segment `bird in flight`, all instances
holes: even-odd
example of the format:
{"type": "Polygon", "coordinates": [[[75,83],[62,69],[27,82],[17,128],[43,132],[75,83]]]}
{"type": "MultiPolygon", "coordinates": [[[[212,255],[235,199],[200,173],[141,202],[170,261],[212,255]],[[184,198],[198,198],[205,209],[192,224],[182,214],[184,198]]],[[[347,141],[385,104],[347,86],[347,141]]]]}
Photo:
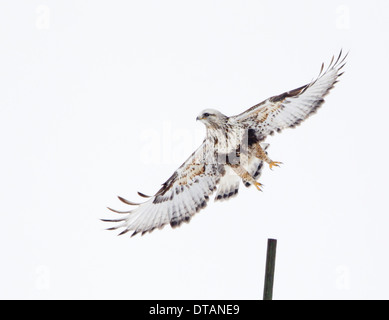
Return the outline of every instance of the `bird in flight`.
{"type": "Polygon", "coordinates": [[[118,197],[120,201],[136,208],[126,211],[110,210],[124,216],[118,219],[103,219],[103,221],[118,223],[108,230],[121,229],[120,236],[132,230],[132,236],[139,233],[143,235],[156,229],[161,229],[169,223],[173,228],[180,226],[183,222],[188,223],[194,214],[205,208],[212,194],[216,192],[215,201],[224,201],[237,195],[241,180],[246,187],[253,185],[260,191],[262,186],[258,181],[265,162],[271,168],[282,164],[270,159],[267,150],[269,145],[264,142],[268,136],[287,128],[294,128],[317,111],[324,102],[324,98],[339,80],[347,55],[343,56],[342,50],[337,58],[333,57],[325,72],[323,63],[318,77],[310,83],[293,90],[271,97],[240,114],[229,117],[214,109],[206,109],[199,114],[197,120],[202,122],[206,128],[206,137],[201,145],[173,174],[162,186],[154,196],[148,196],[142,193],[138,192],[140,196],[147,199],[142,203],[137,203],[118,197]]]}

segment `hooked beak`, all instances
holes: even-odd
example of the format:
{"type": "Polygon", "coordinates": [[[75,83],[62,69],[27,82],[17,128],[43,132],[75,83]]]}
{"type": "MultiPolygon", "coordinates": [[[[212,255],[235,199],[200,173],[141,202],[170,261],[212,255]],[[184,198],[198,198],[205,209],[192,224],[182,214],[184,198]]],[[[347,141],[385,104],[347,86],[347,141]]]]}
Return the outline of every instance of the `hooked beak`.
{"type": "Polygon", "coordinates": [[[206,119],[203,117],[198,116],[196,119],[196,121],[200,121],[206,119]]]}

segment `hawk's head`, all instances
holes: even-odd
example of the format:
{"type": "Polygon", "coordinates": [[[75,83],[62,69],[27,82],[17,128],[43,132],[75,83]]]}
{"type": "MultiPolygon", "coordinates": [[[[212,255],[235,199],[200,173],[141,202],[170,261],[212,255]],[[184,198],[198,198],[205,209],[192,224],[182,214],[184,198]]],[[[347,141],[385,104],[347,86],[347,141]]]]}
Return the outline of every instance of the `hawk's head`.
{"type": "Polygon", "coordinates": [[[228,119],[229,118],[217,110],[211,109],[204,109],[199,115],[196,119],[197,120],[203,122],[207,128],[210,127],[214,128],[221,127],[225,124],[228,119]]]}

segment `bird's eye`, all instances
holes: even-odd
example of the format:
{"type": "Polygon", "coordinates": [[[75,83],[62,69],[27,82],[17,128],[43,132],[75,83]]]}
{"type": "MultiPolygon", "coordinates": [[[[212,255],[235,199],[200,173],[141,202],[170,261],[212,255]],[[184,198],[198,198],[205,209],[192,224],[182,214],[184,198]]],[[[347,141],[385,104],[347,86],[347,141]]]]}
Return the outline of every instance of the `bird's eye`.
{"type": "Polygon", "coordinates": [[[208,113],[204,113],[203,116],[205,117],[209,117],[211,115],[208,113]]]}

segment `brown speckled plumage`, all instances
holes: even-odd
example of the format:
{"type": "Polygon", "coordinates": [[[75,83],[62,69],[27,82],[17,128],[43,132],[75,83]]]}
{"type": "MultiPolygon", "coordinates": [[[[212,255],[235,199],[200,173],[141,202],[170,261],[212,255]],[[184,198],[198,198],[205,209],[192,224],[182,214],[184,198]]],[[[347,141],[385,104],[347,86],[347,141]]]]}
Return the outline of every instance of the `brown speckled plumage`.
{"type": "Polygon", "coordinates": [[[188,223],[193,215],[205,207],[212,194],[216,191],[215,201],[222,201],[237,196],[241,180],[247,186],[255,185],[259,190],[260,184],[256,182],[262,172],[264,162],[268,163],[270,167],[279,165],[270,159],[267,152],[268,144],[263,143],[266,137],[287,128],[294,128],[317,111],[324,102],[324,98],[329,92],[342,74],[340,70],[344,67],[347,54],[343,57],[341,52],[336,60],[334,57],[325,72],[323,63],[318,79],[298,88],[270,98],[258,104],[236,116],[228,117],[216,110],[210,109],[204,110],[197,119],[201,121],[206,125],[207,133],[203,143],[162,186],[154,196],[148,196],[142,193],[137,193],[147,201],[140,204],[118,197],[125,205],[138,206],[134,210],[126,211],[109,210],[125,215],[124,218],[103,220],[120,223],[109,230],[123,229],[121,235],[133,230],[132,235],[148,233],[169,224],[173,227],[180,226],[183,222],[188,223]]]}

